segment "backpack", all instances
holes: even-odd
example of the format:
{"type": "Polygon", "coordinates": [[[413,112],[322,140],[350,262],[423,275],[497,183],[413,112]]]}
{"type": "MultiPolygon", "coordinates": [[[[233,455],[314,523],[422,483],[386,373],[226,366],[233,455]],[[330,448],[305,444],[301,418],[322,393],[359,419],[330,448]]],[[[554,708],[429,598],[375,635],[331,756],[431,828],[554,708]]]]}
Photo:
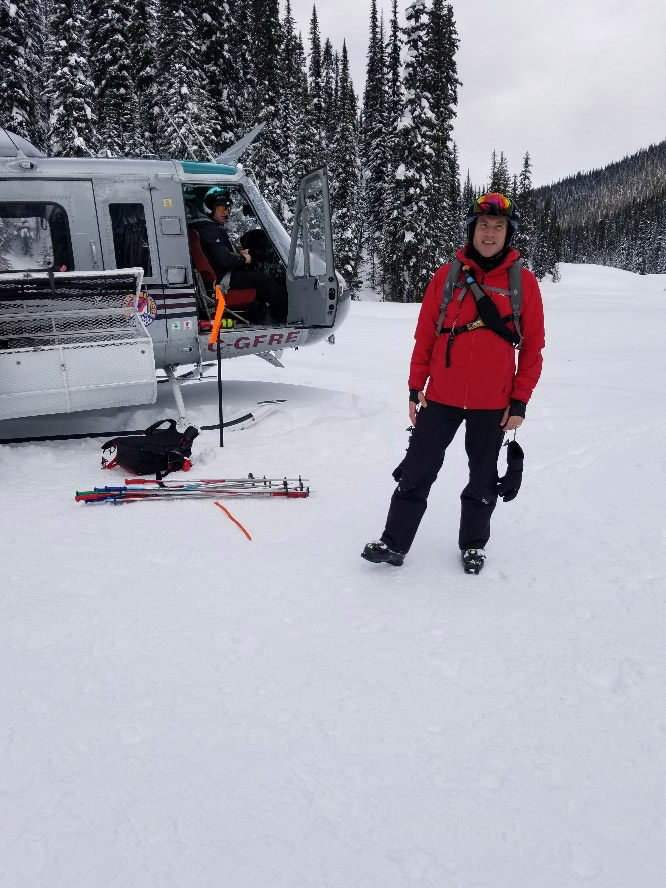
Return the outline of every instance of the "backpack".
{"type": "MultiPolygon", "coordinates": [[[[522,272],[523,264],[522,259],[517,259],[509,268],[509,292],[514,325],[518,336],[522,339],[520,323],[520,313],[522,305],[522,272]]],[[[464,288],[466,284],[459,282],[460,274],[463,266],[459,258],[454,258],[450,265],[443,289],[440,311],[437,327],[437,336],[441,333],[445,313],[448,305],[453,297],[454,289],[459,288],[464,288]]],[[[485,288],[506,294],[506,291],[491,287],[485,288]]]]}
{"type": "Polygon", "coordinates": [[[188,471],[191,466],[190,459],[193,441],[198,435],[200,430],[190,425],[183,433],[177,430],[175,419],[164,419],[153,424],[142,434],[115,438],[103,444],[102,468],[111,469],[117,465],[136,475],[155,474],[158,481],[173,471],[188,471]],[[110,460],[104,456],[105,451],[115,449],[116,453],[110,460]],[[168,428],[160,429],[166,423],[168,428]]]}

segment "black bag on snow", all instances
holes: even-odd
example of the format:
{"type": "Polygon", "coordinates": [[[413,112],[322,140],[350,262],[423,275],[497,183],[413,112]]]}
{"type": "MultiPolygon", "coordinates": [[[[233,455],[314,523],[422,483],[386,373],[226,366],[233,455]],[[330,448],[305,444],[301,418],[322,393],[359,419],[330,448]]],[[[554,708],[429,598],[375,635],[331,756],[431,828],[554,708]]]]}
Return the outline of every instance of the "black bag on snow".
{"type": "Polygon", "coordinates": [[[116,438],[106,442],[102,448],[104,454],[108,450],[116,449],[115,455],[108,461],[103,454],[102,467],[110,469],[117,465],[136,475],[144,475],[155,474],[158,480],[172,472],[182,470],[187,471],[191,466],[190,459],[193,441],[198,435],[200,431],[191,425],[183,432],[177,431],[175,419],[165,419],[155,423],[145,430],[144,434],[116,438]],[[169,427],[160,429],[165,423],[169,427]]]}

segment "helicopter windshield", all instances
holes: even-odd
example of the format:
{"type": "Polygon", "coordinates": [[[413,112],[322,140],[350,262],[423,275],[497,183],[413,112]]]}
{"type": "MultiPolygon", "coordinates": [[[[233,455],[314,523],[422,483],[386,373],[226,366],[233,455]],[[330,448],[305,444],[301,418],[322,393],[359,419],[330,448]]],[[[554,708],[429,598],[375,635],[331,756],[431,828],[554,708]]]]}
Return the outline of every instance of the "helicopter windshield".
{"type": "Polygon", "coordinates": [[[258,217],[278,251],[284,263],[287,263],[289,253],[290,239],[284,227],[275,213],[264,199],[256,185],[247,176],[243,181],[243,188],[258,217]]]}

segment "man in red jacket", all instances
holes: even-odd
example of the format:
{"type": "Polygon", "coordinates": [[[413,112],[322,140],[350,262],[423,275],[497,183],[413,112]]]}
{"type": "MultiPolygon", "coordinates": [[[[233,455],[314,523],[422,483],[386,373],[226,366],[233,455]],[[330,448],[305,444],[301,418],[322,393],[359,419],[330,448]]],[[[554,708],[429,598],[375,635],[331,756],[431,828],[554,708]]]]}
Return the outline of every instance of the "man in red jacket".
{"type": "Polygon", "coordinates": [[[541,351],[545,344],[542,300],[536,277],[526,269],[521,270],[522,300],[518,332],[511,308],[509,269],[520,255],[510,244],[520,219],[514,203],[504,195],[493,193],[481,196],[470,208],[467,218],[468,243],[456,253],[462,265],[460,279],[441,317],[443,291],[451,264],[440,267],[427,288],[418,319],[409,378],[409,416],[414,427],[405,459],[393,473],[398,485],[392,497],[385,529],[379,541],[366,544],[361,556],[370,562],[402,565],[427,507],[427,497],[444,460],[445,452],[463,421],[465,425],[465,446],[469,463],[469,481],[461,495],[461,515],[458,541],[465,572],[478,574],[485,562],[485,548],[490,535],[490,521],[498,496],[497,460],[505,431],[517,429],[523,422],[526,405],[539,378],[542,365],[541,351]],[[517,370],[514,347],[519,342],[517,370]]]}

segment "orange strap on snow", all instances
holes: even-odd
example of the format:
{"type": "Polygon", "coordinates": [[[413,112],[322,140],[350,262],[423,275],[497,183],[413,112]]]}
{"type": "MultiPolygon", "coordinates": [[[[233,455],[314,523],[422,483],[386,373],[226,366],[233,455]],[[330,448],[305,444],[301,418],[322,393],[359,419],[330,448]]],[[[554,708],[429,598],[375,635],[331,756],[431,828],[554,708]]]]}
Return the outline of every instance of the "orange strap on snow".
{"type": "Polygon", "coordinates": [[[215,505],[219,507],[242,531],[248,539],[248,540],[253,541],[249,533],[237,519],[219,502],[215,500],[215,505]]]}
{"type": "Polygon", "coordinates": [[[225,298],[218,284],[216,283],[214,288],[217,301],[216,311],[210,335],[209,344],[213,344],[217,341],[224,311],[225,309],[225,298]]]}

